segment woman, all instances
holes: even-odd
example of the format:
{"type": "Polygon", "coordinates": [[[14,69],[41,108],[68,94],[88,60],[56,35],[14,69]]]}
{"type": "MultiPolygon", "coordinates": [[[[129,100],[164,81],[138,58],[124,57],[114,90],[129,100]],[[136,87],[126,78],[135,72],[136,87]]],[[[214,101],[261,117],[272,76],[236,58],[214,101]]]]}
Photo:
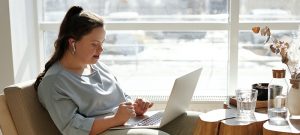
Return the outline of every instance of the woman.
{"type": "Polygon", "coordinates": [[[69,9],[62,22],[57,40],[55,42],[55,52],[45,66],[45,70],[38,76],[35,83],[35,87],[38,91],[38,96],[41,103],[46,108],[55,124],[63,135],[94,135],[99,133],[112,134],[141,134],[140,132],[148,132],[148,134],[168,134],[162,131],[147,129],[141,131],[137,130],[108,130],[111,127],[122,125],[131,117],[138,115],[142,115],[146,112],[148,108],[152,107],[153,103],[138,99],[132,102],[129,96],[124,93],[116,79],[106,66],[98,61],[103,50],[103,43],[105,39],[105,33],[103,21],[100,17],[90,12],[85,11],[80,7],[74,6],[69,9]]]}

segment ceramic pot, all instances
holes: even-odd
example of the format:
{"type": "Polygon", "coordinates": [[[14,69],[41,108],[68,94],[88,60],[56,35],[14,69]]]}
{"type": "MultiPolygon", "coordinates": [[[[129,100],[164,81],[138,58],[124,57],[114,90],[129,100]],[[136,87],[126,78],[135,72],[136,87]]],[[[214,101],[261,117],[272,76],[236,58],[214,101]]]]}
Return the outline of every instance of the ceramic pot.
{"type": "Polygon", "coordinates": [[[300,79],[290,79],[290,82],[292,85],[288,94],[288,97],[287,106],[291,115],[296,115],[300,116],[300,109],[299,105],[300,101],[300,88],[299,83],[300,85],[300,79]]]}
{"type": "Polygon", "coordinates": [[[256,83],[252,85],[252,89],[256,89],[258,92],[257,96],[257,100],[262,101],[267,101],[268,99],[268,87],[269,83],[256,83]]]}

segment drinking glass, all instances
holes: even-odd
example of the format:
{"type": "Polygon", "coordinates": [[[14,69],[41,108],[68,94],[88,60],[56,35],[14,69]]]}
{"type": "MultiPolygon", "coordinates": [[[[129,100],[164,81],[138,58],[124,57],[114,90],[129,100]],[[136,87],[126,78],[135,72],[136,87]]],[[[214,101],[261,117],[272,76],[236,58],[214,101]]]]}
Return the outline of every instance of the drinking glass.
{"type": "Polygon", "coordinates": [[[238,115],[238,120],[243,121],[254,121],[256,120],[254,115],[255,107],[256,107],[257,95],[258,91],[254,89],[248,90],[243,90],[240,89],[236,90],[236,92],[237,107],[238,115]]]}

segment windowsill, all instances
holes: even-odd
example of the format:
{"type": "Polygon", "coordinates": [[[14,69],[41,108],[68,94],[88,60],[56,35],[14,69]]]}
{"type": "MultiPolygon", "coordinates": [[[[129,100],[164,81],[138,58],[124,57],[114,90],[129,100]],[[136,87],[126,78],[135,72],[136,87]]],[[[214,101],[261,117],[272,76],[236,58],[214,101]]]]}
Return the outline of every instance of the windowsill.
{"type": "MultiPolygon", "coordinates": [[[[222,109],[223,107],[224,102],[220,101],[200,101],[198,102],[192,101],[190,104],[189,108],[186,110],[190,111],[205,112],[206,112],[216,109],[222,109]]],[[[166,106],[166,102],[159,102],[155,101],[154,104],[154,106],[149,110],[164,110],[165,106],[166,106]]]]}
{"type": "MultiPolygon", "coordinates": [[[[222,102],[222,103],[228,99],[228,97],[226,96],[193,96],[191,102],[195,104],[203,103],[216,102],[222,102]]],[[[165,96],[149,95],[130,95],[132,99],[141,98],[147,99],[147,100],[160,103],[166,103],[168,100],[169,96],[165,96]]]]}

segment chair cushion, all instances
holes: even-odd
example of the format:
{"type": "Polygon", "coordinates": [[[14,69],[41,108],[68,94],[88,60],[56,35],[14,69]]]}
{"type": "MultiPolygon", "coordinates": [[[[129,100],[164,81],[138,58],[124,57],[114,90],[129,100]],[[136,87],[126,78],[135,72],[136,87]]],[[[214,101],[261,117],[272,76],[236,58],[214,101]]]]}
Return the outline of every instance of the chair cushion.
{"type": "Polygon", "coordinates": [[[30,81],[26,82],[17,84],[7,87],[4,91],[9,109],[11,113],[14,122],[18,133],[20,135],[59,135],[61,134],[54,124],[50,116],[46,110],[40,103],[38,99],[36,91],[33,86],[34,82],[35,81],[30,81]]]}
{"type": "Polygon", "coordinates": [[[7,135],[17,135],[17,132],[14,124],[10,113],[7,105],[5,96],[3,95],[1,95],[0,98],[0,125],[2,133],[2,134],[7,135]]]}

